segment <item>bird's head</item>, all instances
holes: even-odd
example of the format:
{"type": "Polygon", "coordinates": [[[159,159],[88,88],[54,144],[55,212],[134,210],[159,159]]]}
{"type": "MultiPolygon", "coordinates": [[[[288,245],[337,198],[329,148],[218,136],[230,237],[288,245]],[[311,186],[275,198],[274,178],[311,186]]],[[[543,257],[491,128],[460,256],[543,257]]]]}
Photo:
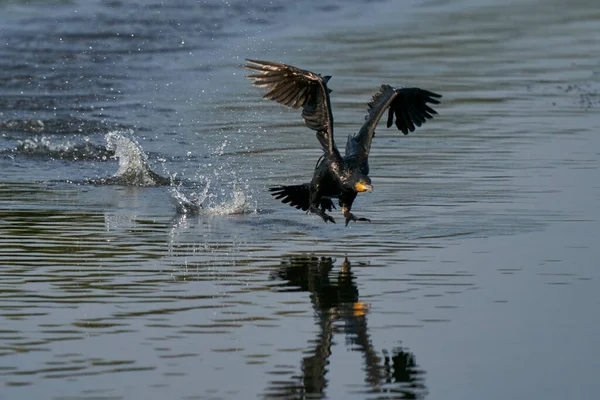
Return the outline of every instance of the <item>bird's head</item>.
{"type": "Polygon", "coordinates": [[[371,184],[371,180],[368,176],[364,175],[360,175],[356,176],[354,180],[354,189],[358,192],[373,191],[373,187],[371,184]]]}

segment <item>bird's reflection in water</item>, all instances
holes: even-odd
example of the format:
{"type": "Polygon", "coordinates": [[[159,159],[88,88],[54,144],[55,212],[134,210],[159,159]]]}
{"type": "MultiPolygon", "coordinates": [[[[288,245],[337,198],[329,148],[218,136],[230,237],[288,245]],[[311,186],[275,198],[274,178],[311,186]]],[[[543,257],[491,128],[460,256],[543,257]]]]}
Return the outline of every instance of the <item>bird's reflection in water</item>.
{"type": "Polygon", "coordinates": [[[361,352],[364,360],[365,383],[366,387],[357,390],[369,393],[373,397],[413,399],[422,398],[426,393],[424,382],[424,372],[417,367],[415,355],[400,348],[393,349],[390,355],[389,351],[377,352],[369,336],[367,322],[368,305],[359,301],[359,294],[356,281],[347,258],[341,263],[339,270],[334,268],[335,260],[327,257],[291,256],[282,261],[281,266],[274,271],[271,278],[275,280],[284,280],[287,291],[309,291],[319,329],[313,348],[309,350],[309,355],[302,359],[301,374],[292,376],[289,380],[279,380],[271,382],[264,397],[271,398],[324,398],[328,382],[326,375],[332,348],[333,335],[342,332],[346,335],[346,344],[351,350],[361,352]]]}

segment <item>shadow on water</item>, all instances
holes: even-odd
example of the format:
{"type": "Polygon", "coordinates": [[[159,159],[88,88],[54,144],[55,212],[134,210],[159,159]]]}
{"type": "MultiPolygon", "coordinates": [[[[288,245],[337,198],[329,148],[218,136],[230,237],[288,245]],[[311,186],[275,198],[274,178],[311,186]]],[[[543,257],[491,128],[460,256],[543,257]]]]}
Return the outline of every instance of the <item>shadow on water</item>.
{"type": "Polygon", "coordinates": [[[372,394],[380,394],[388,398],[418,399],[426,396],[426,387],[424,383],[424,371],[418,368],[415,355],[403,348],[393,348],[391,354],[386,349],[379,354],[370,338],[367,320],[369,305],[360,301],[359,292],[349,259],[344,259],[339,269],[335,270],[335,260],[329,257],[317,257],[305,255],[293,255],[283,259],[280,266],[272,273],[271,279],[283,281],[282,291],[309,292],[318,332],[313,341],[314,345],[302,360],[299,375],[294,375],[287,380],[275,380],[270,382],[265,394],[265,398],[325,398],[328,384],[327,375],[335,334],[344,334],[346,346],[352,351],[360,352],[364,362],[364,381],[369,389],[360,389],[372,394]]]}

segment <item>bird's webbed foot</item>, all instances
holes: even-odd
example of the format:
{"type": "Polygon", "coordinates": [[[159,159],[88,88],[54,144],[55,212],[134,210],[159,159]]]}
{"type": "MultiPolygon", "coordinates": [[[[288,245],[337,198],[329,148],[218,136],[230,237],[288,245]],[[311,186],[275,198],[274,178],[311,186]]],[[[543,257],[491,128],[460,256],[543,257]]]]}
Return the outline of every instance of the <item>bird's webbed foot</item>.
{"type": "Polygon", "coordinates": [[[309,211],[318,215],[324,220],[325,223],[330,222],[335,223],[335,219],[326,213],[321,209],[314,207],[310,207],[309,211]]]}
{"type": "Polygon", "coordinates": [[[357,217],[346,208],[344,206],[343,210],[343,214],[345,218],[345,226],[348,226],[349,222],[352,221],[358,221],[371,222],[371,220],[367,218],[361,217],[357,217]]]}

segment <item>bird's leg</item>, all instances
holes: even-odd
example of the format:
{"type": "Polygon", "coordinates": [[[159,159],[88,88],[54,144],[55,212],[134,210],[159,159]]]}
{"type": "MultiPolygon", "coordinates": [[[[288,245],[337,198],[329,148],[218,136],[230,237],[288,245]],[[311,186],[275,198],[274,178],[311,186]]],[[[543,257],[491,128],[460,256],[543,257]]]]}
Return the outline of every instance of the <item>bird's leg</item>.
{"type": "Polygon", "coordinates": [[[326,213],[321,209],[317,208],[319,207],[311,206],[308,211],[319,215],[326,223],[329,222],[335,223],[335,219],[326,213]]]}
{"type": "Polygon", "coordinates": [[[360,218],[356,217],[353,213],[350,212],[350,207],[348,206],[343,206],[342,208],[342,212],[345,218],[346,222],[345,221],[345,226],[347,226],[350,221],[362,221],[371,222],[370,219],[366,218],[360,218]]]}
{"type": "Polygon", "coordinates": [[[318,187],[311,190],[310,199],[310,206],[309,211],[318,215],[326,222],[330,222],[335,223],[335,219],[326,213],[323,207],[321,207],[322,203],[322,198],[318,189],[318,187]]]}

